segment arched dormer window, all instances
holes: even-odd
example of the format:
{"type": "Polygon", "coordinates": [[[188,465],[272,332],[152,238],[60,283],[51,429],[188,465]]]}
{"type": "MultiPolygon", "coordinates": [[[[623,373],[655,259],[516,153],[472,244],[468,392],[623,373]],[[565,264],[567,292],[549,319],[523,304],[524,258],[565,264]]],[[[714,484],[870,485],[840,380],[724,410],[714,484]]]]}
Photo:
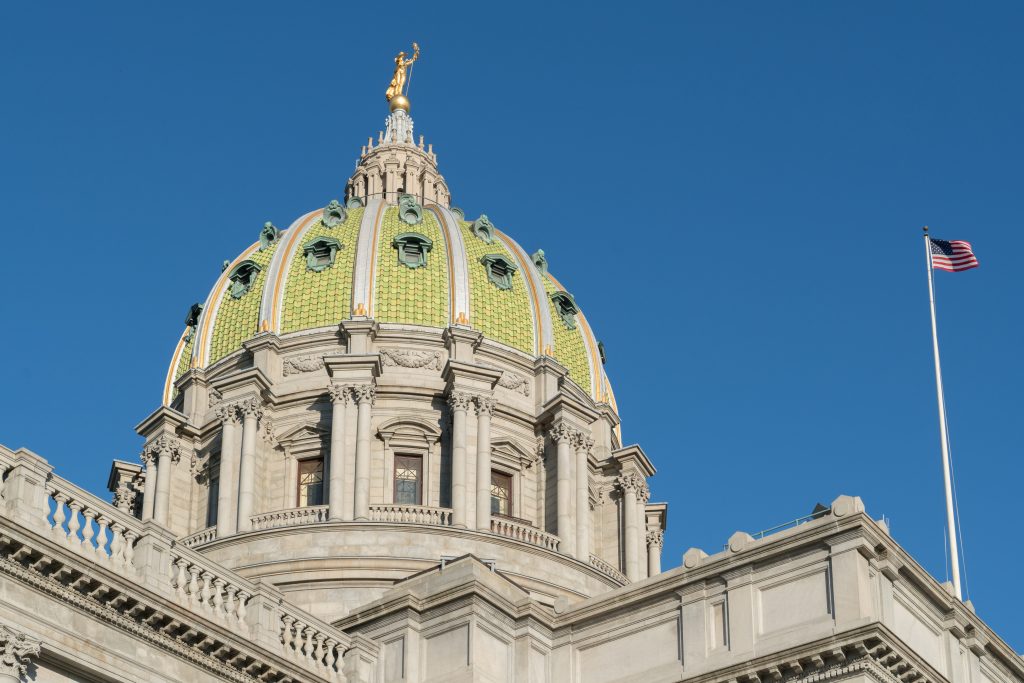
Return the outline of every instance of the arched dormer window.
{"type": "Polygon", "coordinates": [[[551,294],[551,298],[560,317],[569,329],[576,329],[576,315],[580,312],[576,304],[572,295],[568,292],[560,291],[551,294]]]}
{"type": "Polygon", "coordinates": [[[334,265],[337,252],[344,247],[338,240],[330,237],[320,237],[306,243],[303,248],[307,264],[307,269],[316,272],[320,272],[334,265]]]}
{"type": "Polygon", "coordinates": [[[231,283],[230,293],[233,299],[238,299],[245,295],[251,288],[254,284],[261,267],[253,261],[246,259],[233,268],[228,276],[231,283]]]}
{"type": "Polygon", "coordinates": [[[512,288],[512,278],[518,267],[507,258],[500,254],[488,254],[481,257],[481,262],[486,270],[489,280],[498,288],[504,290],[508,290],[512,288]]]}
{"type": "Polygon", "coordinates": [[[400,263],[412,269],[427,266],[427,255],[432,249],[432,241],[424,235],[417,233],[403,233],[396,236],[393,241],[393,247],[398,251],[398,259],[400,263]]]}

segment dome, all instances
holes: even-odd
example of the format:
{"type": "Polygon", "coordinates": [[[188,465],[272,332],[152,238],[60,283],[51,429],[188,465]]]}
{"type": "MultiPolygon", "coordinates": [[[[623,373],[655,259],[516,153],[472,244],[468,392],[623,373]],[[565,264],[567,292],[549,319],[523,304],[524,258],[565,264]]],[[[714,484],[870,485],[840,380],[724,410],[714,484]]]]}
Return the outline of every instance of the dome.
{"type": "Polygon", "coordinates": [[[258,334],[269,332],[281,337],[335,331],[345,319],[373,319],[377,324],[440,332],[449,327],[467,327],[530,361],[548,355],[568,370],[568,377],[592,400],[614,404],[596,337],[571,293],[548,269],[543,250],[532,255],[483,215],[469,221],[458,208],[450,207],[447,187],[437,170],[437,155],[422,140],[413,144],[412,119],[400,108],[387,117],[387,131],[364,147],[348,185],[345,204],[335,200],[300,216],[283,231],[267,222],[256,241],[225,265],[203,304],[193,305],[169,368],[164,390],[164,404],[171,405],[176,395],[175,382],[191,368],[205,369],[227,362],[258,334]]]}

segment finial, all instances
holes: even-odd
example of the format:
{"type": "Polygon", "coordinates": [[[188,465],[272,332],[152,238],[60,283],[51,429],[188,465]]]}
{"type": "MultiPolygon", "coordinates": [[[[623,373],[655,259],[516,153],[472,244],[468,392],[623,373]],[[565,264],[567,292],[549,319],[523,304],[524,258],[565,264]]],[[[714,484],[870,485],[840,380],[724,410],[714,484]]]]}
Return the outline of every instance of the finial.
{"type": "Polygon", "coordinates": [[[386,99],[389,103],[389,109],[393,112],[397,109],[402,109],[408,113],[411,105],[405,94],[408,79],[411,75],[411,66],[418,60],[420,52],[419,45],[413,41],[413,54],[411,59],[406,59],[406,53],[402,50],[395,58],[395,68],[392,79],[385,93],[386,99]]]}
{"type": "Polygon", "coordinates": [[[923,230],[924,234],[928,234],[929,227],[926,224],[924,227],[923,225],[923,230]]]}

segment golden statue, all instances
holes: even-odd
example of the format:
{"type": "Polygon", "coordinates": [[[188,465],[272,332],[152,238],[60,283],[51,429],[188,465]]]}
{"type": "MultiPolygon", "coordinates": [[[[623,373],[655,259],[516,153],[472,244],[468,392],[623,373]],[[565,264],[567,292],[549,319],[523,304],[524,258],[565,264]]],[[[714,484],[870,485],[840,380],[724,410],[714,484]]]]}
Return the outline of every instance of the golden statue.
{"type": "Polygon", "coordinates": [[[418,44],[413,42],[413,54],[411,59],[405,59],[407,53],[401,50],[394,60],[396,65],[392,80],[386,92],[386,98],[389,102],[396,97],[403,97],[403,91],[405,87],[407,78],[407,69],[418,59],[420,52],[418,44]]]}

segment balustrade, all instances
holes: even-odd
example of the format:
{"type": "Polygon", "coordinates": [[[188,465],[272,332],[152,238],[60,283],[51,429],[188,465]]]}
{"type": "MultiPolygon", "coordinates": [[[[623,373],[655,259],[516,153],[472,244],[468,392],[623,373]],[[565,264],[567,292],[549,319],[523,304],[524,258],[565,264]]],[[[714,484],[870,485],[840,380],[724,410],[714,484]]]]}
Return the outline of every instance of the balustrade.
{"type": "Polygon", "coordinates": [[[452,522],[452,510],[448,508],[440,508],[416,505],[396,504],[381,504],[379,505],[370,505],[369,521],[380,522],[412,523],[432,525],[450,526],[452,522]]]}
{"type": "Polygon", "coordinates": [[[46,485],[45,520],[54,536],[77,552],[89,558],[111,566],[116,569],[134,568],[133,564],[135,545],[142,533],[140,520],[119,510],[103,500],[56,476],[52,476],[46,485]]]}
{"type": "Polygon", "coordinates": [[[343,677],[345,642],[347,638],[338,630],[305,614],[283,608],[280,617],[280,641],[286,655],[307,669],[329,679],[343,677]]]}
{"type": "Polygon", "coordinates": [[[508,538],[534,545],[557,552],[559,544],[559,537],[541,530],[535,527],[506,518],[492,516],[490,527],[491,532],[508,538]]]}
{"type": "Polygon", "coordinates": [[[216,540],[216,526],[212,526],[183,538],[178,542],[186,547],[191,548],[216,540]]]}
{"type": "Polygon", "coordinates": [[[246,619],[248,602],[254,594],[255,587],[243,579],[186,549],[175,547],[171,549],[170,585],[178,601],[194,611],[205,614],[226,623],[230,628],[246,633],[249,627],[246,619]]]}
{"type": "Polygon", "coordinates": [[[328,506],[308,506],[282,510],[256,515],[251,518],[253,530],[261,530],[324,522],[328,521],[328,506]]]}
{"type": "Polygon", "coordinates": [[[618,581],[624,585],[629,582],[626,576],[616,569],[609,563],[597,556],[591,555],[590,558],[590,565],[597,569],[606,575],[618,581]]]}

